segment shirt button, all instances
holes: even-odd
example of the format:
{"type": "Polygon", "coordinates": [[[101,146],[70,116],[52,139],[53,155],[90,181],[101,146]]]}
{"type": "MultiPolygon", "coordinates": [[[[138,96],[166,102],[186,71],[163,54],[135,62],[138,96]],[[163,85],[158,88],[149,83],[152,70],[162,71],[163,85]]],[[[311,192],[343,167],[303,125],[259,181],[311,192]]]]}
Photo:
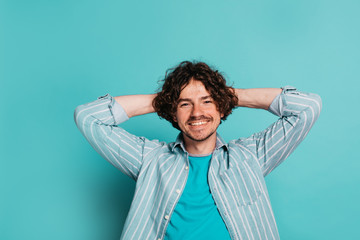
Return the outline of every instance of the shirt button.
{"type": "Polygon", "coordinates": [[[166,214],[164,218],[167,220],[169,219],[169,216],[167,215],[166,214]]]}
{"type": "Polygon", "coordinates": [[[186,165],[185,170],[188,170],[190,168],[187,166],[186,165]]]}
{"type": "Polygon", "coordinates": [[[178,189],[175,191],[179,194],[182,192],[180,191],[182,190],[178,189]]]}

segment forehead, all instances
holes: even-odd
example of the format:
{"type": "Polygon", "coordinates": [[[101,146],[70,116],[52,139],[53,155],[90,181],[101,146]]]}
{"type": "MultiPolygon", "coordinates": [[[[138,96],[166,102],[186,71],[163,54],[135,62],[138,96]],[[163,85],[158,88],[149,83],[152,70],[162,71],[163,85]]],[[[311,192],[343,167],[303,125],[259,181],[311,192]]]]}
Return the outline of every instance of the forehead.
{"type": "Polygon", "coordinates": [[[203,83],[202,82],[197,80],[191,79],[189,83],[184,87],[180,93],[179,99],[180,98],[195,98],[207,96],[210,96],[210,94],[206,89],[203,83]]]}

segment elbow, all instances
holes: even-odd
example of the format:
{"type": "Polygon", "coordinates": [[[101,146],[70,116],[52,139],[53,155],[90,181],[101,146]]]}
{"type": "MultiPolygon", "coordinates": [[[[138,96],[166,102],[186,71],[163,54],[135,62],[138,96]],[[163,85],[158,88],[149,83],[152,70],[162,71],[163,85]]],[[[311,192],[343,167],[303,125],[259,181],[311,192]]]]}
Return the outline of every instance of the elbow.
{"type": "Polygon", "coordinates": [[[82,126],[81,122],[83,121],[83,118],[80,116],[83,114],[81,114],[83,111],[83,107],[84,106],[80,105],[75,108],[73,116],[76,126],[80,129],[81,124],[82,126]]]}
{"type": "Polygon", "coordinates": [[[308,100],[306,104],[307,106],[302,113],[301,115],[300,113],[300,118],[306,123],[304,124],[309,124],[310,126],[311,127],[319,117],[322,107],[322,100],[320,96],[317,94],[311,93],[309,94],[308,95],[308,100]]]}
{"type": "Polygon", "coordinates": [[[312,98],[314,103],[313,106],[314,113],[314,117],[316,120],[319,116],[322,109],[322,101],[321,97],[317,94],[312,94],[312,98]]]}
{"type": "Polygon", "coordinates": [[[295,116],[298,116],[299,120],[305,124],[305,125],[309,124],[311,127],[319,117],[322,109],[322,101],[321,97],[317,94],[313,93],[306,93],[308,94],[303,94],[302,97],[305,97],[304,101],[301,103],[303,107],[299,113],[300,114],[295,114],[295,116]]]}

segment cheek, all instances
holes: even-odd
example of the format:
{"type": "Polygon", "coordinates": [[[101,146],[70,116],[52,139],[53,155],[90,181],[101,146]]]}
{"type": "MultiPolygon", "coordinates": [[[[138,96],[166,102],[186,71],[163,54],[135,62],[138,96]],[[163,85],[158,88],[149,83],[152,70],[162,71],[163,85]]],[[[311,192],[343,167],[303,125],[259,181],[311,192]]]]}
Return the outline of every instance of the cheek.
{"type": "Polygon", "coordinates": [[[178,123],[180,121],[179,117],[180,119],[180,114],[179,110],[175,109],[177,110],[173,113],[173,121],[178,123]]]}
{"type": "Polygon", "coordinates": [[[182,115],[178,113],[176,114],[175,114],[173,118],[174,122],[178,123],[178,124],[182,122],[182,115]]]}
{"type": "Polygon", "coordinates": [[[223,119],[224,114],[219,112],[217,109],[215,109],[212,111],[212,115],[215,116],[216,116],[221,119],[222,117],[223,119]]]}
{"type": "Polygon", "coordinates": [[[188,118],[188,112],[183,110],[178,110],[174,115],[174,121],[178,123],[180,123],[186,121],[188,118]]]}

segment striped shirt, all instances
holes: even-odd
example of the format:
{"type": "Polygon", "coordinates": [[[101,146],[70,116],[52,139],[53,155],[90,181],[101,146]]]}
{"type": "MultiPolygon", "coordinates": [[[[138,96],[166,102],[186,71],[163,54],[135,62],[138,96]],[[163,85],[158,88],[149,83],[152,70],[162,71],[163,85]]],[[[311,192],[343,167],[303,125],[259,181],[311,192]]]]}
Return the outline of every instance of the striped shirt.
{"type": "MultiPolygon", "coordinates": [[[[225,143],[218,134],[210,165],[208,175],[208,181],[211,193],[232,239],[280,239],[264,178],[268,174],[289,156],[308,133],[319,115],[322,105],[320,97],[316,94],[301,92],[292,87],[284,87],[281,93],[272,101],[269,111],[280,118],[263,131],[246,138],[241,138],[225,143]]],[[[121,239],[163,239],[170,219],[174,209],[185,187],[189,169],[188,153],[185,148],[180,134],[175,142],[167,143],[136,136],[129,133],[117,125],[129,119],[119,102],[118,104],[111,95],[107,94],[92,102],[78,106],[75,110],[74,117],[78,128],[95,150],[104,158],[124,173],[136,181],[136,188],[132,203],[122,232],[121,239]]]]}

